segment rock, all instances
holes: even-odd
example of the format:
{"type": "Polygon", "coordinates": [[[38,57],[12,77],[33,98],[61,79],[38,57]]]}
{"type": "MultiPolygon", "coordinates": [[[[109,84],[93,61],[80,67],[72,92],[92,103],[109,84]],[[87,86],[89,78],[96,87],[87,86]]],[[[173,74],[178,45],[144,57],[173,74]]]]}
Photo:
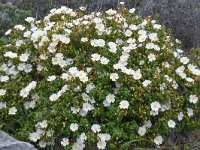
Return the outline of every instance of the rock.
{"type": "Polygon", "coordinates": [[[25,142],[19,141],[10,136],[4,132],[0,131],[0,150],[37,150],[34,146],[30,144],[25,142]]]}

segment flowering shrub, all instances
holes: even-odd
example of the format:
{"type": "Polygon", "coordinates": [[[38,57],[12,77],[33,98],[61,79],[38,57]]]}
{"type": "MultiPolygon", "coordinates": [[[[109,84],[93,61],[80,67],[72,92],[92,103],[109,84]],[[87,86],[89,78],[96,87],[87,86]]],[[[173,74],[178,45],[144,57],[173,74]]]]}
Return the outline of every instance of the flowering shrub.
{"type": "Polygon", "coordinates": [[[179,48],[180,42],[172,38],[165,28],[149,17],[143,19],[134,14],[135,8],[128,10],[122,4],[118,11],[114,10],[85,14],[85,10],[82,6],[78,12],[65,7],[51,10],[51,13],[42,20],[37,21],[31,17],[26,18],[27,25],[17,25],[12,29],[8,30],[6,33],[11,39],[12,43],[1,46],[0,65],[0,107],[3,129],[13,134],[17,137],[24,140],[28,139],[36,145],[43,148],[56,144],[60,145],[67,149],[80,150],[93,143],[97,143],[98,149],[104,149],[108,144],[111,148],[120,147],[125,150],[133,142],[145,143],[149,141],[159,145],[163,143],[165,135],[174,129],[179,130],[189,122],[191,122],[193,117],[199,112],[199,81],[200,71],[188,58],[184,56],[183,51],[179,48]]]}

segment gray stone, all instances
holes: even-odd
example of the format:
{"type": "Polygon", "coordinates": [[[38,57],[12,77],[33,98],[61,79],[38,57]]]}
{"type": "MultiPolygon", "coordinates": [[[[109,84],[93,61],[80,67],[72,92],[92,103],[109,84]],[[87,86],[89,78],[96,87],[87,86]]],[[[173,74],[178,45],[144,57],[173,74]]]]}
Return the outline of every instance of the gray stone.
{"type": "Polygon", "coordinates": [[[34,146],[30,144],[25,142],[19,141],[10,136],[4,132],[0,131],[0,150],[37,150],[34,146]]]}

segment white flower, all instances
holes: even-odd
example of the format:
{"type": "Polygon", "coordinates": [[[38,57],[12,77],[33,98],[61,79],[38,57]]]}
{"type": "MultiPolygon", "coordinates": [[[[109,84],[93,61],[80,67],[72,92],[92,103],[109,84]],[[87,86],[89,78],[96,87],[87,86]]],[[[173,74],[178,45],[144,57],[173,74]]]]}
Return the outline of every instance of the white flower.
{"type": "Polygon", "coordinates": [[[12,58],[16,58],[17,57],[17,53],[14,53],[10,51],[7,52],[3,55],[6,57],[12,58]]]}
{"type": "Polygon", "coordinates": [[[86,9],[86,7],[80,6],[79,9],[83,11],[87,10],[86,9]]]}
{"type": "Polygon", "coordinates": [[[67,138],[63,138],[61,142],[61,145],[65,147],[65,146],[69,145],[69,139],[67,138]]]}
{"type": "Polygon", "coordinates": [[[110,52],[115,53],[116,53],[117,49],[116,47],[110,47],[109,50],[110,52]]]}
{"type": "Polygon", "coordinates": [[[115,95],[113,94],[108,94],[106,97],[106,101],[109,103],[114,103],[115,101],[115,95]]]}
{"type": "Polygon", "coordinates": [[[82,93],[81,95],[83,99],[83,100],[88,101],[90,100],[89,94],[88,96],[86,93],[82,93]]]}
{"type": "Polygon", "coordinates": [[[15,115],[17,111],[16,107],[12,107],[9,109],[9,113],[7,114],[11,115],[15,115]]]}
{"type": "Polygon", "coordinates": [[[153,27],[155,29],[161,29],[161,25],[157,24],[154,24],[153,27]]]}
{"type": "Polygon", "coordinates": [[[91,130],[95,133],[102,131],[101,130],[101,126],[98,124],[93,124],[91,128],[91,130]]]}
{"type": "Polygon", "coordinates": [[[35,107],[36,102],[37,101],[33,100],[29,102],[25,102],[24,105],[26,109],[32,108],[33,110],[35,107]]]}
{"type": "Polygon", "coordinates": [[[198,97],[197,96],[193,94],[194,95],[190,95],[189,98],[190,103],[194,103],[194,104],[198,102],[198,97]]]}
{"type": "Polygon", "coordinates": [[[144,126],[140,127],[139,126],[138,133],[140,136],[144,136],[146,132],[146,127],[144,126]]]}
{"type": "Polygon", "coordinates": [[[124,34],[126,35],[124,36],[130,37],[131,36],[133,32],[132,31],[128,29],[129,30],[126,30],[124,34]]]}
{"type": "Polygon", "coordinates": [[[16,44],[16,47],[20,47],[23,43],[24,45],[24,41],[22,40],[17,40],[15,44],[16,44]]]}
{"type": "Polygon", "coordinates": [[[178,120],[181,121],[182,120],[184,116],[183,112],[180,112],[178,115],[178,120]]]}
{"type": "Polygon", "coordinates": [[[77,77],[81,78],[88,75],[87,74],[87,73],[83,71],[78,71],[77,73],[77,77]]]}
{"type": "Polygon", "coordinates": [[[105,65],[108,64],[109,61],[110,60],[104,57],[101,57],[100,61],[102,65],[103,64],[105,65]]]}
{"type": "Polygon", "coordinates": [[[95,88],[95,85],[92,83],[88,84],[87,83],[86,90],[87,94],[88,93],[93,89],[95,88]]]}
{"type": "Polygon", "coordinates": [[[149,119],[148,121],[144,121],[144,125],[146,128],[150,128],[152,125],[151,121],[149,119]]]}
{"type": "Polygon", "coordinates": [[[129,27],[130,29],[135,31],[136,30],[139,28],[135,25],[133,24],[132,23],[129,27]]]}
{"type": "Polygon", "coordinates": [[[193,109],[191,108],[187,108],[187,113],[189,117],[193,116],[193,109]]]}
{"type": "Polygon", "coordinates": [[[154,111],[158,111],[161,107],[160,103],[156,101],[154,102],[152,102],[151,105],[151,109],[154,111]]]}
{"type": "Polygon", "coordinates": [[[76,123],[72,123],[70,126],[70,130],[74,132],[77,130],[78,130],[79,125],[76,123]]]}
{"type": "Polygon", "coordinates": [[[6,103],[0,102],[0,109],[7,108],[6,103]]]}
{"type": "Polygon", "coordinates": [[[63,35],[61,37],[60,35],[60,40],[61,42],[66,44],[70,43],[70,38],[66,37],[63,35]]]}
{"type": "Polygon", "coordinates": [[[87,67],[86,70],[87,73],[90,73],[92,69],[91,67],[87,67]]]}
{"type": "Polygon", "coordinates": [[[48,137],[52,137],[54,134],[54,130],[48,130],[46,133],[47,138],[48,137]]]}
{"type": "Polygon", "coordinates": [[[120,76],[116,73],[112,73],[110,74],[110,78],[112,81],[116,81],[119,77],[120,76]]]}
{"type": "Polygon", "coordinates": [[[26,68],[26,64],[24,63],[20,63],[17,68],[18,68],[18,70],[22,71],[26,68]]]}
{"type": "Polygon", "coordinates": [[[52,59],[52,64],[54,65],[58,65],[60,61],[59,60],[58,58],[54,57],[52,59]]]}
{"type": "Polygon", "coordinates": [[[158,135],[160,136],[155,137],[154,139],[154,143],[157,145],[161,145],[163,143],[163,139],[162,136],[158,135]]]}
{"type": "Polygon", "coordinates": [[[36,87],[37,83],[36,81],[31,81],[33,82],[30,82],[28,86],[30,86],[31,89],[34,89],[36,87]]]}
{"type": "Polygon", "coordinates": [[[83,111],[89,112],[87,111],[90,111],[94,109],[94,106],[89,103],[83,103],[83,109],[82,107],[83,111]]]}
{"type": "Polygon", "coordinates": [[[42,120],[44,121],[40,122],[40,127],[42,128],[46,128],[48,126],[47,121],[48,120],[42,120]]]}
{"type": "Polygon", "coordinates": [[[49,97],[50,101],[54,101],[58,100],[59,96],[57,94],[53,94],[49,97]]]}
{"type": "Polygon", "coordinates": [[[154,41],[158,41],[157,33],[152,33],[148,35],[150,40],[153,42],[154,41]]]}
{"type": "Polygon", "coordinates": [[[106,147],[106,142],[104,141],[99,141],[97,144],[98,149],[105,149],[106,147]]]}
{"type": "Polygon", "coordinates": [[[160,51],[160,47],[158,45],[154,45],[154,49],[157,51],[160,51]]]}
{"type": "Polygon", "coordinates": [[[39,146],[42,148],[45,148],[47,144],[46,141],[42,140],[39,142],[39,146]]]}
{"type": "Polygon", "coordinates": [[[34,132],[29,134],[29,139],[34,142],[38,142],[36,141],[40,139],[40,134],[38,132],[34,132]]]}
{"type": "Polygon", "coordinates": [[[6,90],[2,89],[0,89],[0,96],[4,96],[6,94],[6,90]]]}
{"type": "Polygon", "coordinates": [[[56,78],[56,76],[54,75],[50,76],[48,76],[47,81],[54,81],[56,78]]]}
{"type": "Polygon", "coordinates": [[[180,60],[180,62],[184,64],[188,64],[189,60],[187,57],[181,57],[180,60]]]}
{"type": "Polygon", "coordinates": [[[147,37],[147,35],[141,35],[140,37],[139,35],[138,41],[141,43],[145,41],[147,37]]]}
{"type": "Polygon", "coordinates": [[[110,134],[106,133],[107,134],[104,134],[106,142],[107,140],[108,142],[111,138],[110,134]]]}
{"type": "Polygon", "coordinates": [[[106,138],[105,134],[101,133],[99,133],[98,136],[101,142],[102,141],[106,141],[106,138]]]}
{"type": "Polygon", "coordinates": [[[23,53],[25,54],[21,54],[19,58],[21,60],[19,61],[26,62],[28,60],[29,56],[29,54],[27,53],[23,53]]]}
{"type": "Polygon", "coordinates": [[[147,43],[145,47],[147,49],[154,49],[154,46],[156,46],[152,43],[147,43]]]}
{"type": "Polygon", "coordinates": [[[100,59],[100,55],[95,53],[91,55],[93,57],[91,59],[94,61],[99,61],[100,59]]]}
{"type": "Polygon", "coordinates": [[[129,102],[126,100],[122,100],[120,103],[119,107],[122,109],[128,109],[129,105],[129,102]]]}
{"type": "Polygon", "coordinates": [[[21,25],[17,25],[13,27],[17,30],[21,30],[22,32],[25,28],[25,27],[21,25]]]}
{"type": "Polygon", "coordinates": [[[142,77],[142,73],[141,75],[140,71],[135,71],[133,74],[133,78],[136,80],[140,79],[142,77]]]}
{"type": "Polygon", "coordinates": [[[81,133],[81,136],[80,134],[79,139],[81,139],[83,141],[87,140],[87,137],[85,133],[81,133]]]}
{"type": "Polygon", "coordinates": [[[29,95],[29,91],[26,89],[22,89],[20,92],[20,96],[25,97],[27,97],[29,95]]]}
{"type": "Polygon", "coordinates": [[[187,77],[186,80],[187,81],[191,83],[194,83],[194,79],[193,79],[189,77],[187,77]]]}
{"type": "Polygon", "coordinates": [[[10,29],[4,33],[6,34],[4,35],[9,35],[12,31],[12,29],[10,29]]]}
{"type": "Polygon", "coordinates": [[[103,103],[104,107],[107,107],[111,105],[111,103],[110,103],[106,100],[104,100],[103,103]]]}
{"type": "Polygon", "coordinates": [[[95,27],[98,31],[103,32],[105,31],[105,27],[104,24],[100,23],[98,23],[98,25],[97,23],[95,27]]]}
{"type": "Polygon", "coordinates": [[[129,11],[129,13],[133,14],[134,13],[136,9],[135,8],[131,8],[129,11]]]}
{"type": "Polygon", "coordinates": [[[62,60],[64,57],[62,53],[56,53],[55,56],[57,58],[60,60],[62,60]]]}
{"type": "Polygon", "coordinates": [[[169,120],[168,122],[168,126],[171,128],[175,128],[176,124],[173,120],[169,120]]]}
{"type": "Polygon", "coordinates": [[[0,82],[6,82],[10,79],[9,78],[8,76],[0,76],[0,82]]]}
{"type": "Polygon", "coordinates": [[[87,42],[88,40],[88,38],[86,37],[82,37],[81,40],[83,42],[87,42]]]}
{"type": "Polygon", "coordinates": [[[80,81],[85,82],[89,81],[88,80],[87,73],[83,71],[78,71],[77,76],[79,77],[80,81]]]}
{"type": "Polygon", "coordinates": [[[28,23],[34,22],[35,19],[32,17],[28,17],[24,20],[28,22],[30,22],[28,23]]]}
{"type": "Polygon", "coordinates": [[[63,73],[61,76],[62,79],[67,81],[71,79],[71,75],[67,73],[63,73]]]}
{"type": "Polygon", "coordinates": [[[151,81],[150,80],[146,80],[142,82],[142,84],[145,88],[146,87],[150,84],[151,84],[151,81]]]}
{"type": "Polygon", "coordinates": [[[150,115],[155,116],[157,116],[159,112],[160,111],[156,111],[152,110],[150,111],[150,115]]]}
{"type": "Polygon", "coordinates": [[[97,42],[97,46],[102,47],[106,46],[105,45],[105,41],[102,39],[98,39],[97,42]]]}
{"type": "Polygon", "coordinates": [[[149,61],[151,62],[156,60],[156,56],[153,54],[151,52],[148,56],[149,61]]]}

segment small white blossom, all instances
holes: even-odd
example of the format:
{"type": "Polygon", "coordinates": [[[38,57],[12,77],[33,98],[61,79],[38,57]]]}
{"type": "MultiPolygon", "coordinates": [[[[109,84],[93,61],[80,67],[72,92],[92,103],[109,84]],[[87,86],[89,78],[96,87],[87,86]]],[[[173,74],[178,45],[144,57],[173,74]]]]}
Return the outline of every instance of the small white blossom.
{"type": "Polygon", "coordinates": [[[197,96],[193,94],[194,95],[190,95],[189,98],[190,103],[194,103],[194,104],[198,102],[198,97],[197,96]]]}
{"type": "Polygon", "coordinates": [[[140,127],[139,126],[138,133],[140,136],[144,136],[146,132],[146,127],[144,126],[140,127]]]}
{"type": "Polygon", "coordinates": [[[187,113],[189,117],[193,116],[193,109],[191,108],[187,108],[187,113]]]}
{"type": "Polygon", "coordinates": [[[178,120],[181,121],[182,120],[184,116],[183,112],[180,112],[178,115],[178,120]]]}
{"type": "Polygon", "coordinates": [[[110,74],[110,78],[112,81],[116,81],[119,77],[120,76],[116,73],[112,73],[110,74]]]}
{"type": "Polygon", "coordinates": [[[142,84],[145,88],[146,87],[150,84],[151,84],[151,81],[150,80],[146,80],[142,82],[142,84]]]}
{"type": "Polygon", "coordinates": [[[70,126],[70,130],[74,132],[77,130],[78,130],[79,125],[76,123],[72,123],[70,126]]]}
{"type": "Polygon", "coordinates": [[[50,76],[48,76],[47,81],[51,81],[50,82],[55,80],[56,78],[56,76],[54,75],[50,76]]]}
{"type": "Polygon", "coordinates": [[[109,61],[110,60],[104,57],[101,57],[100,61],[102,65],[103,64],[105,65],[108,64],[109,61]]]}
{"type": "Polygon", "coordinates": [[[160,136],[155,137],[154,139],[154,143],[157,145],[161,145],[162,144],[164,140],[163,140],[162,136],[158,135],[160,136]]]}
{"type": "Polygon", "coordinates": [[[106,142],[104,141],[99,141],[97,144],[98,149],[105,149],[106,147],[106,142]]]}
{"type": "Polygon", "coordinates": [[[93,57],[91,59],[94,61],[99,61],[100,59],[100,55],[95,53],[91,55],[93,57]]]}
{"type": "Polygon", "coordinates": [[[122,109],[128,109],[129,105],[129,102],[126,100],[122,100],[120,103],[119,107],[122,109]]]}
{"type": "Polygon", "coordinates": [[[109,103],[114,103],[115,101],[115,95],[113,94],[108,94],[106,97],[106,101],[109,103]]]}
{"type": "Polygon", "coordinates": [[[12,107],[9,109],[9,113],[7,114],[11,115],[15,115],[17,112],[17,111],[16,107],[12,107]]]}
{"type": "Polygon", "coordinates": [[[171,128],[175,128],[176,124],[173,120],[169,120],[168,122],[168,126],[171,128]]]}
{"type": "Polygon", "coordinates": [[[156,56],[153,54],[151,52],[148,56],[149,61],[151,62],[156,60],[156,56]]]}
{"type": "Polygon", "coordinates": [[[101,126],[98,124],[93,124],[91,128],[91,130],[95,133],[102,131],[101,130],[101,126]]]}
{"type": "Polygon", "coordinates": [[[6,90],[2,89],[0,89],[0,96],[4,96],[6,94],[6,90]]]}
{"type": "Polygon", "coordinates": [[[39,142],[39,146],[42,148],[45,148],[47,144],[46,141],[42,140],[39,142]]]}
{"type": "Polygon", "coordinates": [[[129,13],[133,14],[134,13],[136,9],[135,8],[131,8],[129,11],[129,13]]]}
{"type": "Polygon", "coordinates": [[[160,103],[156,101],[154,102],[152,102],[151,105],[151,109],[154,111],[158,111],[161,107],[160,103]]]}
{"type": "Polygon", "coordinates": [[[67,138],[63,138],[61,142],[61,145],[65,147],[65,146],[69,145],[69,139],[67,138]]]}

